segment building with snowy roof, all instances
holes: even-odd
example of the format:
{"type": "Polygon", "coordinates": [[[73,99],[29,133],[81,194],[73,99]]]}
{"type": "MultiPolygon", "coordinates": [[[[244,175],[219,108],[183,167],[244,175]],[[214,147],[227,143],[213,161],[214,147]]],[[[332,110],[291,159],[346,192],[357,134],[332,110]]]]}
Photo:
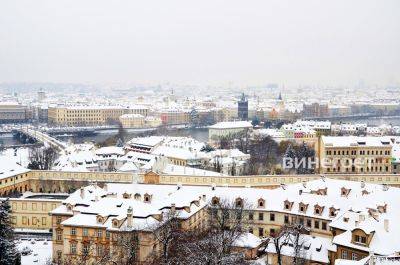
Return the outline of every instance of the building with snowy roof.
{"type": "MultiPolygon", "coordinates": [[[[107,184],[102,188],[95,185],[83,187],[72,194],[58,207],[51,212],[53,220],[53,257],[78,254],[84,246],[85,238],[89,235],[101,243],[101,249],[118,245],[116,240],[120,232],[137,231],[144,244],[139,249],[139,257],[144,260],[158,244],[151,236],[153,229],[163,222],[166,211],[176,211],[184,229],[204,229],[208,227],[207,209],[222,200],[232,201],[238,207],[245,207],[245,221],[252,236],[245,236],[237,242],[237,247],[244,246],[252,247],[260,242],[257,238],[264,240],[277,235],[282,226],[296,224],[304,227],[302,235],[304,255],[307,260],[320,264],[328,264],[338,258],[359,260],[368,256],[371,251],[379,255],[389,255],[400,252],[399,227],[395,225],[400,216],[400,210],[396,206],[400,198],[400,189],[383,185],[322,178],[317,180],[289,185],[283,185],[279,188],[271,190],[267,189],[242,188],[207,186],[158,185],[140,184],[107,184]]],[[[283,255],[290,257],[294,246],[286,245],[283,255]]],[[[274,253],[273,247],[269,246],[265,250],[268,254],[274,253]]]]}
{"type": "Polygon", "coordinates": [[[322,136],[317,150],[317,154],[319,159],[319,167],[321,173],[333,173],[384,174],[391,174],[391,158],[393,139],[389,137],[375,137],[369,136],[365,137],[349,136],[322,136]]]}
{"type": "Polygon", "coordinates": [[[231,122],[220,122],[213,125],[209,126],[209,139],[218,139],[218,138],[227,136],[239,133],[247,132],[248,130],[252,128],[252,124],[250,122],[246,121],[233,121],[231,122]]]}

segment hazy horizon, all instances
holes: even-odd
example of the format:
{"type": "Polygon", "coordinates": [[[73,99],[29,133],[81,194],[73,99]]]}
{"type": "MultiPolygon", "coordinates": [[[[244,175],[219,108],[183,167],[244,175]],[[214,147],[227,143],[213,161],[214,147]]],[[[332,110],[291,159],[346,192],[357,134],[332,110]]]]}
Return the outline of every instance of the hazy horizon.
{"type": "Polygon", "coordinates": [[[229,1],[205,0],[197,2],[172,0],[168,1],[118,1],[90,0],[86,1],[48,0],[31,1],[25,0],[5,0],[0,3],[0,82],[106,83],[157,83],[168,82],[184,84],[216,84],[258,85],[273,83],[292,85],[309,84],[334,85],[351,85],[363,80],[366,84],[400,84],[400,0],[375,1],[369,0],[345,1],[293,1],[283,0],[229,1]]]}

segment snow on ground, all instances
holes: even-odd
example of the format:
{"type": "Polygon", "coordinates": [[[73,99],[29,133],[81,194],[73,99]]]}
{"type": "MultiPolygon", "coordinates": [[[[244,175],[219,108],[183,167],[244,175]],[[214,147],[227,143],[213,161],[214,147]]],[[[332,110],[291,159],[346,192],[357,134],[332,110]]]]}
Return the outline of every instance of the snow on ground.
{"type": "Polygon", "coordinates": [[[19,251],[29,248],[32,252],[28,255],[21,255],[21,265],[30,265],[34,264],[41,265],[45,265],[48,260],[51,260],[52,256],[52,241],[44,239],[34,238],[25,238],[17,240],[17,247],[19,251]]]}
{"type": "Polygon", "coordinates": [[[14,163],[19,164],[24,167],[28,167],[27,166],[29,163],[29,148],[19,148],[15,149],[13,148],[10,148],[0,151],[0,159],[6,159],[11,162],[11,161],[14,163]]]}

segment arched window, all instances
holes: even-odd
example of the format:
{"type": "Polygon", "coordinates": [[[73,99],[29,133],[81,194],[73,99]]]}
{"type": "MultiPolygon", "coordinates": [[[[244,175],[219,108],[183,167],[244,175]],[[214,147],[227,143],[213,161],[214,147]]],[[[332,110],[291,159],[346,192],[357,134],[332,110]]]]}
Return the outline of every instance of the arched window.
{"type": "Polygon", "coordinates": [[[238,207],[243,207],[243,200],[241,198],[237,198],[235,202],[235,206],[238,207]]]}
{"type": "Polygon", "coordinates": [[[264,208],[265,206],[265,200],[261,198],[259,199],[258,200],[258,207],[260,208],[264,208]]]}

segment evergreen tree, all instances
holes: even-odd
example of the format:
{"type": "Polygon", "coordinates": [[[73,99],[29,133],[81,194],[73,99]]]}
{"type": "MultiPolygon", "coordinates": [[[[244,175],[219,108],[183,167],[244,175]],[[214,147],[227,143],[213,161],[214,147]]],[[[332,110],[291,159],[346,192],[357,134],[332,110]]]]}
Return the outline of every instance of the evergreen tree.
{"type": "Polygon", "coordinates": [[[313,160],[315,154],[314,150],[307,146],[306,143],[302,142],[304,143],[299,147],[297,153],[296,151],[296,156],[299,160],[303,160],[305,162],[298,165],[300,165],[298,169],[297,167],[297,173],[300,174],[308,174],[313,173],[313,169],[309,163],[312,159],[313,160]]]}
{"type": "Polygon", "coordinates": [[[8,199],[0,201],[0,265],[20,265],[20,256],[16,249],[14,238],[14,233],[10,216],[11,208],[8,199]]]}
{"type": "Polygon", "coordinates": [[[123,147],[124,145],[124,144],[121,138],[120,137],[117,141],[116,146],[119,147],[123,147]]]}
{"type": "Polygon", "coordinates": [[[288,169],[290,165],[292,165],[291,169],[295,168],[294,167],[296,155],[296,153],[294,149],[291,144],[289,144],[284,155],[285,158],[287,158],[286,165],[285,163],[284,168],[288,169]]]}

